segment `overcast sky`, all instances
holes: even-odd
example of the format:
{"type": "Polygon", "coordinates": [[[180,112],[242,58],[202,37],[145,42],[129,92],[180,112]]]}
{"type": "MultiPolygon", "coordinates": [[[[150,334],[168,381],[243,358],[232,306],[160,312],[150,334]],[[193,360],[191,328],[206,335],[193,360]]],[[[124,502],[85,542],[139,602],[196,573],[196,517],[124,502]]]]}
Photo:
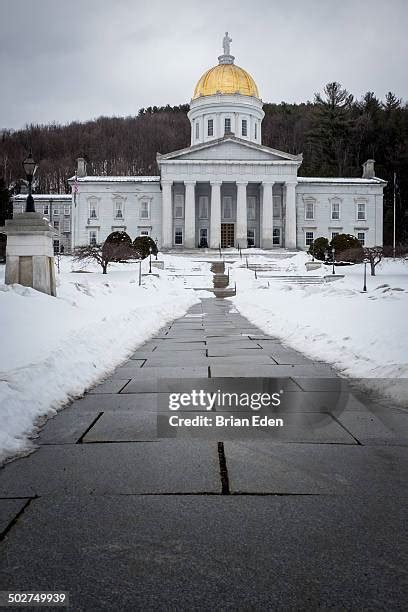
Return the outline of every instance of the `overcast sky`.
{"type": "Polygon", "coordinates": [[[95,118],[101,115],[134,115],[143,106],[186,103],[190,100],[196,82],[206,69],[217,63],[217,57],[222,51],[223,33],[228,30],[233,40],[231,47],[236,63],[249,71],[257,82],[263,101],[309,101],[329,81],[338,80],[357,97],[372,89],[381,99],[389,89],[404,99],[408,100],[408,35],[408,0],[226,0],[0,0],[0,127],[18,128],[32,122],[66,122],[95,118]]]}

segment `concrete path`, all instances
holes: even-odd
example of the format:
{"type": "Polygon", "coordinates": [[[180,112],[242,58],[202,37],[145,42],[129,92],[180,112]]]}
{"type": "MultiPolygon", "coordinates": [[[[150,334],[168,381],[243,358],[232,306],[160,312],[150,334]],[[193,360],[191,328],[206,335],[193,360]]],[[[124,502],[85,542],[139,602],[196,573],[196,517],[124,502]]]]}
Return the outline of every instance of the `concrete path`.
{"type": "Polygon", "coordinates": [[[28,457],[12,462],[0,471],[0,588],[4,590],[61,590],[69,592],[72,610],[315,609],[404,609],[407,581],[406,517],[407,477],[407,413],[347,392],[331,413],[330,402],[340,382],[328,365],[313,362],[262,333],[223,300],[207,299],[151,339],[109,378],[48,422],[39,438],[40,449],[28,457]],[[156,413],[158,400],[165,389],[164,378],[194,379],[204,387],[215,377],[244,378],[280,377],[295,400],[287,416],[289,424],[277,439],[234,440],[233,436],[217,439],[156,439],[156,413]],[[316,412],[323,420],[316,428],[316,412]]]}

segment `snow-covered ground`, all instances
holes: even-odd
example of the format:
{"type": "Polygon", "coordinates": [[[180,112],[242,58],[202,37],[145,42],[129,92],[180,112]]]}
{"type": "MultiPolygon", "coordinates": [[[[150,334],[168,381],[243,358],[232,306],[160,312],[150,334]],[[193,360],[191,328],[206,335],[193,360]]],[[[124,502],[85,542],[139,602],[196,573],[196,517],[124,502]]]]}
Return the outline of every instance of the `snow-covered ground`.
{"type": "MultiPolygon", "coordinates": [[[[72,273],[71,269],[80,269],[78,264],[73,265],[70,257],[61,259],[61,272],[57,277],[57,299],[19,285],[4,286],[4,266],[0,266],[1,349],[0,355],[0,460],[30,449],[31,444],[28,438],[38,418],[52,415],[71,398],[82,395],[85,390],[110,373],[140,345],[153,335],[167,322],[183,315],[190,306],[198,301],[196,292],[187,290],[182,279],[169,276],[167,272],[152,270],[160,276],[144,276],[142,287],[138,285],[139,263],[114,264],[109,267],[107,275],[103,275],[97,267],[87,266],[88,273],[72,273]]],[[[178,258],[164,256],[166,266],[177,265],[187,274],[198,266],[187,259],[181,265],[178,258]]],[[[199,264],[204,274],[208,269],[208,264],[199,264]]],[[[143,272],[149,271],[146,259],[143,263],[143,272]]]]}
{"type": "MultiPolygon", "coordinates": [[[[239,261],[232,267],[230,275],[232,282],[237,282],[237,296],[231,300],[241,313],[266,332],[281,339],[283,343],[300,351],[312,358],[323,360],[333,365],[343,376],[371,380],[359,382],[408,407],[408,262],[388,259],[377,266],[376,277],[371,277],[367,266],[367,293],[363,293],[363,265],[338,267],[335,272],[346,275],[343,279],[328,283],[304,285],[268,279],[266,275],[288,275],[321,276],[332,273],[330,266],[309,272],[305,271],[305,262],[311,259],[306,253],[299,253],[293,257],[275,262],[278,268],[272,272],[257,271],[257,281],[253,271],[239,268],[239,261]]],[[[249,256],[249,263],[271,263],[270,259],[261,255],[249,256]]]]}

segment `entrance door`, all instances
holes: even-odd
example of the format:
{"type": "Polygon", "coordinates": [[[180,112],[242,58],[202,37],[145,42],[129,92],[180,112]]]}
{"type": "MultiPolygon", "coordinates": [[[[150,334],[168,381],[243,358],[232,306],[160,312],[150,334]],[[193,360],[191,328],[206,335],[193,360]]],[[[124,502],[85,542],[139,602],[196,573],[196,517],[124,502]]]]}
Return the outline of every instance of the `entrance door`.
{"type": "Polygon", "coordinates": [[[222,223],[221,226],[221,247],[224,248],[233,247],[234,245],[234,224],[232,223],[222,223]]]}
{"type": "Polygon", "coordinates": [[[273,246],[280,246],[281,244],[281,228],[273,228],[273,246]]]}

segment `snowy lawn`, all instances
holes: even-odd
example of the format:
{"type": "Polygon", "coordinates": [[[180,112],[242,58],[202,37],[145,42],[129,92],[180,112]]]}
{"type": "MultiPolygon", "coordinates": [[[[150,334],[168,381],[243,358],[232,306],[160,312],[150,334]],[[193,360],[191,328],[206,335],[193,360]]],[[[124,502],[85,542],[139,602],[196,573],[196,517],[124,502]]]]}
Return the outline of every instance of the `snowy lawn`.
{"type": "MultiPolygon", "coordinates": [[[[109,374],[137,348],[169,321],[182,316],[190,306],[199,301],[194,291],[187,291],[182,280],[170,277],[166,271],[152,270],[160,276],[143,277],[143,286],[138,286],[138,263],[114,264],[109,267],[107,275],[103,275],[98,267],[87,266],[93,273],[72,273],[70,268],[79,269],[79,264],[72,265],[72,258],[64,257],[61,262],[61,272],[57,277],[57,299],[19,285],[4,286],[4,266],[0,266],[0,306],[2,329],[1,333],[2,349],[0,355],[0,461],[21,452],[26,452],[33,447],[28,437],[33,431],[37,418],[51,416],[71,398],[82,395],[84,391],[109,374]]],[[[164,256],[165,264],[180,263],[174,258],[164,256]]],[[[182,268],[187,271],[192,267],[191,262],[185,261],[182,268]]],[[[143,261],[143,271],[148,272],[148,262],[143,261]]],[[[201,264],[205,272],[208,264],[201,264]]]]}
{"type": "MultiPolygon", "coordinates": [[[[371,278],[367,265],[367,293],[362,293],[363,283],[363,264],[336,268],[337,273],[344,274],[345,278],[334,282],[314,285],[299,285],[266,279],[267,272],[258,272],[258,280],[254,279],[254,271],[238,268],[238,262],[231,272],[231,280],[237,282],[237,296],[230,299],[241,313],[266,332],[281,339],[283,343],[298,350],[310,357],[331,363],[344,377],[372,380],[359,382],[408,407],[408,262],[388,260],[378,265],[376,276],[371,278]]],[[[331,266],[307,273],[303,264],[311,259],[306,253],[299,253],[294,257],[278,261],[279,269],[271,274],[313,276],[331,273],[331,266]]],[[[250,257],[250,263],[266,263],[271,261],[261,256],[250,257]]]]}

